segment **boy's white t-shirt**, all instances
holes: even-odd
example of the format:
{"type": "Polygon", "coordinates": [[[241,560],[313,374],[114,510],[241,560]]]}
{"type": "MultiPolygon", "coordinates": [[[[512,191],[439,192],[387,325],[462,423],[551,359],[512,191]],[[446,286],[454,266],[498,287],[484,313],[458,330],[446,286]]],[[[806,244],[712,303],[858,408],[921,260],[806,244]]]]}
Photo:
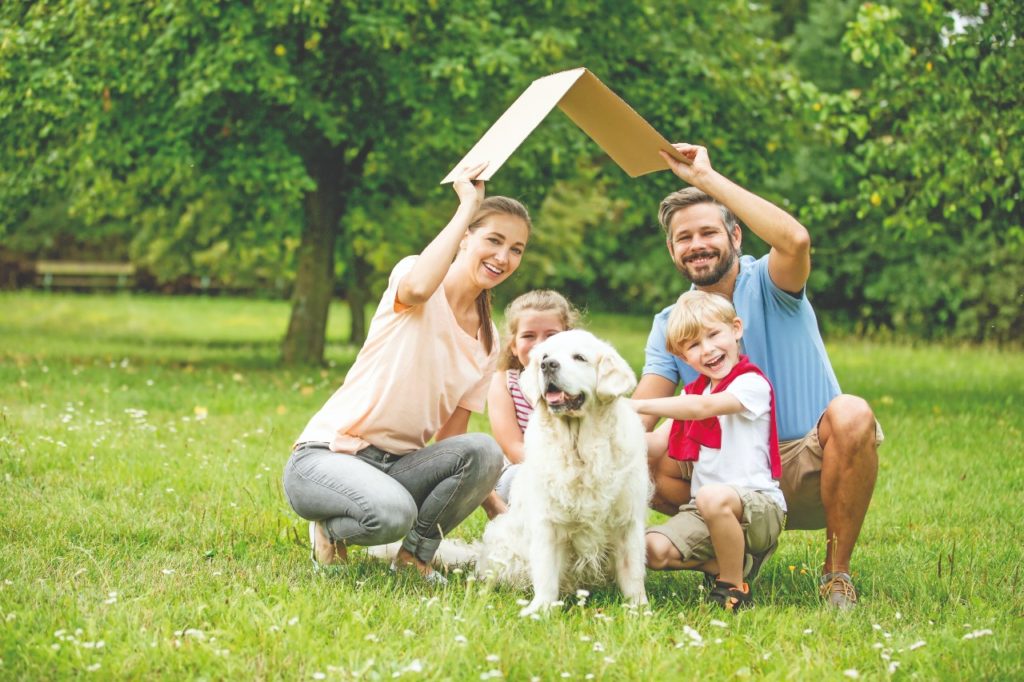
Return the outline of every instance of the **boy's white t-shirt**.
{"type": "MultiPolygon", "coordinates": [[[[738,413],[718,417],[722,432],[721,449],[715,449],[701,445],[698,460],[694,464],[691,483],[691,497],[695,498],[701,486],[712,484],[723,484],[737,486],[764,493],[777,502],[783,511],[787,509],[784,497],[777,481],[772,478],[769,451],[771,391],[769,383],[756,373],[748,372],[737,377],[723,390],[738,399],[745,409],[738,413]]],[[[705,390],[704,395],[709,395],[710,385],[705,390]]]]}
{"type": "Polygon", "coordinates": [[[310,421],[296,442],[327,442],[334,452],[353,453],[371,444],[389,453],[401,455],[423,448],[459,407],[475,412],[483,412],[490,378],[496,367],[498,352],[498,332],[491,321],[494,343],[490,354],[484,349],[480,340],[462,329],[448,303],[442,284],[425,303],[412,307],[401,305],[396,299],[398,285],[414,264],[416,257],[410,256],[400,261],[392,271],[387,289],[370,324],[367,339],[342,385],[310,421]]]}

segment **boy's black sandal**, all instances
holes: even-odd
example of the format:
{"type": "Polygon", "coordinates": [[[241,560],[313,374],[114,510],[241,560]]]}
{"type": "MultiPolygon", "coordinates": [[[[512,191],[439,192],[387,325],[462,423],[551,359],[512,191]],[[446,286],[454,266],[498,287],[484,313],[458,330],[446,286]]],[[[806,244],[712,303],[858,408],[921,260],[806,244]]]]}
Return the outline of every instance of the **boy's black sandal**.
{"type": "Polygon", "coordinates": [[[721,580],[716,580],[715,584],[709,595],[709,599],[717,604],[726,611],[734,612],[752,606],[752,591],[747,583],[743,583],[740,588],[735,585],[721,580]]]}

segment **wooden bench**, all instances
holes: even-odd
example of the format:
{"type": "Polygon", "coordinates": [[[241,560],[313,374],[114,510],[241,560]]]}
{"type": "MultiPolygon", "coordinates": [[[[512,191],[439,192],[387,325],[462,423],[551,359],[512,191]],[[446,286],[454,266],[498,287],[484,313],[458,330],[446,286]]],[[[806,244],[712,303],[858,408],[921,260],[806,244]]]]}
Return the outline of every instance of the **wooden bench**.
{"type": "Polygon", "coordinates": [[[66,288],[126,288],[135,284],[136,267],[130,263],[101,262],[53,261],[42,260],[35,263],[36,284],[47,290],[57,287],[66,288]]]}

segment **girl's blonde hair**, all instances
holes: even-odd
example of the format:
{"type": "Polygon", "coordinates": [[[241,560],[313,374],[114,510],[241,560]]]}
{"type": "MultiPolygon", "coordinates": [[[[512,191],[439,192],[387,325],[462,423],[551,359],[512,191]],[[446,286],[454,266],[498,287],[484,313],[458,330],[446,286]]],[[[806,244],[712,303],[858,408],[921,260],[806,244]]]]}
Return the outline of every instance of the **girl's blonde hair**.
{"type": "Polygon", "coordinates": [[[523,366],[514,352],[514,340],[518,331],[519,320],[526,311],[545,312],[553,312],[557,314],[564,330],[573,329],[578,324],[580,315],[578,311],[563,295],[551,290],[533,290],[517,297],[504,310],[504,331],[509,340],[499,358],[499,369],[504,370],[513,369],[522,370],[523,366]]]}
{"type": "Polygon", "coordinates": [[[666,350],[677,356],[682,356],[687,344],[699,338],[707,322],[721,322],[731,325],[737,317],[737,313],[729,300],[722,296],[697,290],[686,291],[679,297],[668,319],[666,333],[666,350]]]}

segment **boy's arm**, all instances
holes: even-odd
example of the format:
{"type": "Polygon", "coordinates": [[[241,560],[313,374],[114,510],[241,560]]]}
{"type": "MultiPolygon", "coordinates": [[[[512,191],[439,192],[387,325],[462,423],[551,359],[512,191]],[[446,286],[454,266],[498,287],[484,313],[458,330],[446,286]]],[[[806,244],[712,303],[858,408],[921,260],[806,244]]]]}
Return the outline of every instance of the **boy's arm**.
{"type": "Polygon", "coordinates": [[[681,420],[697,420],[742,412],[746,409],[740,401],[733,395],[727,392],[705,395],[691,395],[687,394],[663,398],[641,399],[630,399],[631,406],[640,414],[681,420]]]}
{"type": "MultiPolygon", "coordinates": [[[[674,395],[677,384],[657,374],[643,374],[633,394],[633,403],[641,400],[666,398],[674,395]]],[[[658,415],[637,410],[647,431],[651,431],[657,423],[658,415]]]]}

